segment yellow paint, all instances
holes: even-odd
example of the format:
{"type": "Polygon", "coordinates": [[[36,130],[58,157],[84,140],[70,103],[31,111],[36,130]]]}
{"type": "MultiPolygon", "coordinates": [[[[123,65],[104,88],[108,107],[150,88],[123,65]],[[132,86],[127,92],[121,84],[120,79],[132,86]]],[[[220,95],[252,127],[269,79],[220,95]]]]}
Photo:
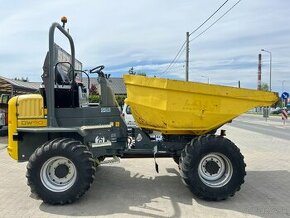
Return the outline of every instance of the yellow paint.
{"type": "Polygon", "coordinates": [[[18,141],[13,141],[13,134],[17,133],[17,127],[43,127],[47,125],[47,121],[44,116],[44,112],[43,99],[41,95],[37,94],[30,94],[24,95],[16,96],[10,99],[8,106],[8,153],[13,159],[18,160],[18,141]]]}
{"type": "Polygon", "coordinates": [[[124,80],[127,91],[127,96],[126,103],[131,105],[132,113],[139,127],[159,131],[165,134],[188,134],[201,135],[219,127],[252,108],[260,106],[269,106],[278,101],[277,93],[230,87],[215,85],[156,78],[151,78],[143,76],[131,75],[124,75],[124,80]]]}
{"type": "Polygon", "coordinates": [[[120,122],[115,122],[115,127],[120,127],[120,122]]]}
{"type": "Polygon", "coordinates": [[[31,118],[34,119],[38,118],[42,118],[44,117],[44,113],[43,100],[42,96],[38,94],[30,94],[28,95],[20,95],[17,104],[18,102],[17,111],[18,115],[18,119],[27,119],[31,118]]]}
{"type": "Polygon", "coordinates": [[[47,125],[47,119],[19,119],[18,122],[18,127],[46,127],[47,125]]]}
{"type": "Polygon", "coordinates": [[[16,107],[18,96],[17,96],[10,99],[8,105],[8,145],[7,149],[9,154],[13,159],[18,160],[18,141],[13,141],[13,133],[17,132],[16,131],[17,126],[16,107]]]}

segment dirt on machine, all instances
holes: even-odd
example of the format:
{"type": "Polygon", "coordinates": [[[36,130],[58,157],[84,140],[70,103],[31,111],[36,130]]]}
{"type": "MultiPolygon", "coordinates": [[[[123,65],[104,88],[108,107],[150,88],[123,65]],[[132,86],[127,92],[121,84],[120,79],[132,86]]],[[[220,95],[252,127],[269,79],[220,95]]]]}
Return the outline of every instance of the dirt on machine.
{"type": "Polygon", "coordinates": [[[244,158],[239,149],[234,143],[225,137],[224,131],[216,132],[220,127],[252,108],[273,105],[278,99],[277,94],[269,92],[174,80],[133,75],[124,75],[124,80],[127,90],[127,96],[126,103],[131,107],[133,116],[138,125],[129,129],[124,120],[114,94],[108,83],[109,76],[104,71],[104,66],[100,65],[90,70],[83,71],[76,60],[74,43],[72,37],[65,28],[66,19],[62,19],[63,25],[54,22],[49,30],[49,48],[43,68],[42,83],[39,94],[22,95],[13,97],[9,102],[8,124],[9,134],[8,153],[14,159],[20,162],[27,161],[27,180],[32,192],[45,202],[51,204],[66,204],[74,202],[82,196],[90,187],[97,175],[96,168],[110,158],[114,160],[121,158],[152,158],[158,173],[157,159],[163,157],[171,157],[179,166],[181,179],[195,196],[203,199],[216,201],[225,199],[234,195],[240,188],[243,183],[246,174],[244,158]],[[57,29],[69,40],[70,50],[69,58],[65,60],[60,60],[54,38],[57,29]],[[100,86],[100,105],[89,105],[88,99],[91,75],[97,75],[100,86]],[[162,133],[162,139],[157,140],[149,136],[154,130],[162,133]],[[86,76],[88,83],[81,81],[86,76]]]}

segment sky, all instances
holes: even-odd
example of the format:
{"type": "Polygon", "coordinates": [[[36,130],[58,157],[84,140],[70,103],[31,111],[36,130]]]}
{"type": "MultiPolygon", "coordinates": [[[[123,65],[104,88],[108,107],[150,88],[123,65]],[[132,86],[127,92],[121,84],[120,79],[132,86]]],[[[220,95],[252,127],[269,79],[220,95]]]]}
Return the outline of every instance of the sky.
{"type": "MultiPolygon", "coordinates": [[[[112,77],[120,77],[132,67],[138,73],[145,73],[151,76],[163,77],[183,80],[185,76],[185,51],[181,54],[180,58],[165,72],[185,40],[186,32],[191,32],[208,18],[225,0],[134,0],[54,0],[46,1],[20,0],[8,1],[0,0],[1,5],[0,10],[0,75],[8,78],[23,77],[28,77],[30,81],[41,81],[42,68],[44,59],[48,48],[48,32],[50,25],[54,22],[60,22],[61,16],[67,16],[68,22],[66,26],[74,40],[77,59],[83,63],[83,69],[89,69],[99,65],[105,65],[105,72],[110,73],[112,77]]],[[[277,92],[290,91],[290,0],[242,0],[226,15],[201,36],[195,39],[196,36],[214,22],[238,1],[229,0],[221,10],[198,31],[190,36],[189,80],[200,82],[233,86],[237,86],[240,80],[241,87],[257,89],[258,54],[262,52],[262,83],[269,83],[270,73],[270,54],[260,50],[264,49],[272,53],[272,90],[277,92]]],[[[56,42],[69,51],[68,44],[60,34],[56,32],[56,42]]]]}

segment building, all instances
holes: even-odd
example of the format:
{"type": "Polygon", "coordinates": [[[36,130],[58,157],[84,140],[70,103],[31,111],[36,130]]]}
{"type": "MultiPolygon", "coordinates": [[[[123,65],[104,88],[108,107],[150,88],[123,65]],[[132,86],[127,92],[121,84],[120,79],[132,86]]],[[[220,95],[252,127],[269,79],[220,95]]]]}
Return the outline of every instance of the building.
{"type": "MultiPolygon", "coordinates": [[[[0,94],[8,94],[17,95],[31,93],[38,93],[39,88],[41,84],[41,82],[27,82],[19,80],[10,79],[0,76],[0,94]]],[[[125,96],[126,94],[126,90],[125,85],[123,81],[123,78],[109,78],[108,80],[109,84],[113,91],[116,95],[121,95],[125,96]]],[[[90,78],[90,85],[94,84],[97,88],[99,86],[97,78],[90,78]]],[[[85,85],[86,87],[87,85],[87,78],[84,78],[83,81],[85,85]]]]}
{"type": "Polygon", "coordinates": [[[0,94],[6,94],[17,95],[31,93],[37,93],[39,89],[41,83],[39,82],[27,82],[19,80],[10,79],[0,76],[0,94]]]}
{"type": "MultiPolygon", "coordinates": [[[[123,78],[109,78],[108,81],[111,88],[116,95],[119,95],[126,96],[126,88],[124,83],[123,78]]],[[[97,78],[90,78],[90,87],[92,84],[96,85],[97,88],[99,85],[97,78]]],[[[86,87],[88,82],[87,78],[83,78],[83,83],[84,83],[86,87]]]]}

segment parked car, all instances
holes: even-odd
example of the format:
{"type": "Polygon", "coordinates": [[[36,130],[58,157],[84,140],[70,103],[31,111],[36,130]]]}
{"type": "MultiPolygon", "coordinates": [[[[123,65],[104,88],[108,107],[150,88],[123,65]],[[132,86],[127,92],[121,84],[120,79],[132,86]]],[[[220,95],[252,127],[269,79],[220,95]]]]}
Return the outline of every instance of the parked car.
{"type": "Polygon", "coordinates": [[[8,135],[8,102],[11,97],[11,95],[9,94],[2,94],[0,97],[0,136],[4,136],[8,135]]]}
{"type": "Polygon", "coordinates": [[[131,107],[129,105],[125,104],[123,107],[122,116],[123,116],[125,121],[127,125],[127,127],[132,128],[136,128],[137,126],[134,118],[131,111],[131,107]]]}
{"type": "Polygon", "coordinates": [[[289,115],[289,112],[290,110],[289,110],[285,107],[282,108],[278,107],[276,108],[270,111],[272,112],[269,113],[274,114],[281,114],[282,112],[282,110],[286,110],[288,113],[289,115]]]}
{"type": "MultiPolygon", "coordinates": [[[[137,123],[136,123],[131,111],[131,107],[129,105],[125,104],[124,104],[122,112],[122,116],[124,117],[125,122],[127,125],[128,129],[134,128],[138,128],[138,127],[137,123]]],[[[149,133],[150,138],[154,140],[159,141],[163,140],[162,134],[161,133],[156,131],[151,131],[153,132],[149,133]]]]}

